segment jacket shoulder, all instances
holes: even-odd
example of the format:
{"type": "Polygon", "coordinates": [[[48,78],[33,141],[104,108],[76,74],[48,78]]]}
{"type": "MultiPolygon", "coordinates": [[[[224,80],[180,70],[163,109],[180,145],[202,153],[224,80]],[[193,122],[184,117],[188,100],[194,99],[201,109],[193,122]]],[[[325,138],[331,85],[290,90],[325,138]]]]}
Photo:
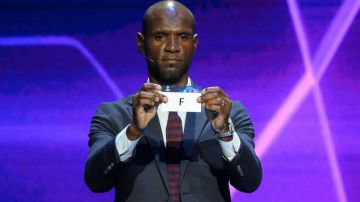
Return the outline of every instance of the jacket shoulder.
{"type": "Polygon", "coordinates": [[[115,100],[117,101],[108,102],[104,102],[99,105],[97,109],[97,113],[100,112],[108,112],[108,113],[114,110],[120,110],[127,107],[131,107],[132,103],[131,100],[131,96],[128,96],[121,99],[115,100]]]}

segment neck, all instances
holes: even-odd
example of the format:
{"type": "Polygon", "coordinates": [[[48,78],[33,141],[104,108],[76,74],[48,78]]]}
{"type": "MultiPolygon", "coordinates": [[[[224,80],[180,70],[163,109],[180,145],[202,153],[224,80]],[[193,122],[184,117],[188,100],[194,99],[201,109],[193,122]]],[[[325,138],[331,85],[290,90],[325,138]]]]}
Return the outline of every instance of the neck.
{"type": "MultiPolygon", "coordinates": [[[[185,75],[181,77],[179,81],[173,84],[173,85],[182,86],[186,86],[188,82],[188,74],[185,74],[185,75]]],[[[158,82],[153,76],[149,74],[148,77],[149,75],[149,80],[151,83],[155,83],[161,85],[165,85],[165,84],[158,82]]]]}

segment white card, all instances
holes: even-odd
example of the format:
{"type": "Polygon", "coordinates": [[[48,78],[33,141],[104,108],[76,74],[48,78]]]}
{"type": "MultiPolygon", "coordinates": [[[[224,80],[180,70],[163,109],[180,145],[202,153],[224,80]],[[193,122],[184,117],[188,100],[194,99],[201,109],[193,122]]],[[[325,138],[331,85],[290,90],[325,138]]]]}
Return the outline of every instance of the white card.
{"type": "Polygon", "coordinates": [[[159,110],[162,111],[168,111],[187,112],[201,112],[201,104],[196,101],[199,96],[201,96],[201,93],[193,93],[173,92],[162,92],[160,93],[168,97],[168,101],[167,103],[163,103],[159,105],[159,110]]]}

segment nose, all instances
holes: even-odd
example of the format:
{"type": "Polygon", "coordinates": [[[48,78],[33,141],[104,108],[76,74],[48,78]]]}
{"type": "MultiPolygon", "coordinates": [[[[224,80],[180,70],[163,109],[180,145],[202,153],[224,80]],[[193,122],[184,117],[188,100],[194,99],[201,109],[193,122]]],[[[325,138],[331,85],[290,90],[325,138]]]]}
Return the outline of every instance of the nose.
{"type": "Polygon", "coordinates": [[[179,42],[176,36],[172,36],[167,39],[165,47],[165,51],[173,53],[178,52],[180,51],[179,42]]]}

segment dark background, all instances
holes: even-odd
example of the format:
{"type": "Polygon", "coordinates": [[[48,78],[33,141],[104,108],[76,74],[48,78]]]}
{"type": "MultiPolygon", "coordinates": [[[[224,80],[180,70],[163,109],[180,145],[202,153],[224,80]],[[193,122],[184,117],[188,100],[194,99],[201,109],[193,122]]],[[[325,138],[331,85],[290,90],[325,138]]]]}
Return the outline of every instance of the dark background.
{"type": "MultiPolygon", "coordinates": [[[[359,77],[360,19],[358,15],[359,2],[355,0],[311,0],[287,1],[271,0],[267,1],[253,0],[193,0],[182,2],[192,10],[197,21],[197,31],[199,35],[199,45],[191,69],[191,78],[200,86],[220,86],[234,99],[241,100],[252,118],[256,129],[256,150],[262,161],[264,175],[262,184],[256,192],[251,195],[232,191],[234,201],[355,201],[360,198],[359,190],[360,176],[360,141],[358,137],[360,121],[360,84],[359,77]],[[308,43],[309,53],[319,86],[317,94],[311,80],[304,76],[306,72],[296,30],[293,23],[299,21],[288,8],[292,3],[296,3],[308,43]],[[330,55],[330,61],[324,65],[324,74],[320,73],[318,63],[330,55]],[[336,19],[340,21],[333,29],[329,29],[336,19]],[[348,12],[340,11],[349,8],[348,12]]],[[[90,121],[100,103],[106,101],[113,101],[136,91],[147,79],[145,60],[136,50],[135,33],[140,30],[142,16],[148,6],[157,1],[74,0],[70,1],[51,0],[1,0],[0,5],[0,191],[0,201],[113,201],[113,193],[99,194],[92,193],[86,186],[83,180],[84,167],[88,152],[87,137],[90,121]]]]}

